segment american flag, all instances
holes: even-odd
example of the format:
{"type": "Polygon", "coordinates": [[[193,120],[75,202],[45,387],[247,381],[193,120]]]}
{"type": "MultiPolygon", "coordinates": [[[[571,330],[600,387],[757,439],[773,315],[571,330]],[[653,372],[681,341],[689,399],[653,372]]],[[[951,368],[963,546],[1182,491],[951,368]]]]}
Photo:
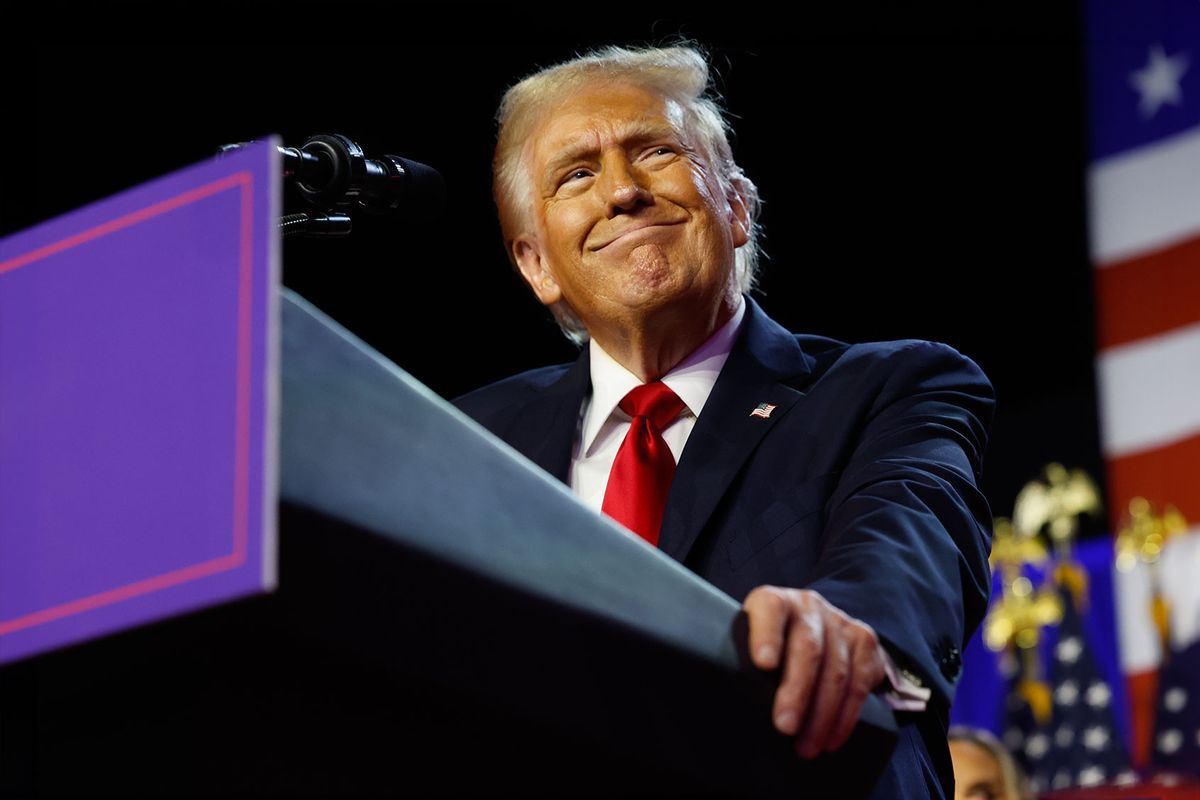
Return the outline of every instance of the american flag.
{"type": "Polygon", "coordinates": [[[1197,677],[1200,673],[1200,641],[1180,652],[1174,652],[1161,672],[1156,731],[1153,747],[1152,763],[1156,767],[1200,776],[1200,687],[1197,677]]]}
{"type": "MultiPolygon", "coordinates": [[[[1128,759],[1114,722],[1113,691],[1101,677],[1085,637],[1084,630],[1070,594],[1066,589],[1059,589],[1064,616],[1057,630],[1057,640],[1049,642],[1048,685],[1051,703],[1050,718],[1039,725],[1029,710],[1021,708],[1021,699],[1010,700],[1010,719],[1015,727],[1023,724],[1029,727],[1019,737],[1018,759],[1026,769],[1034,791],[1098,785],[1132,777],[1128,770],[1128,759]]],[[[1006,730],[1005,741],[1011,747],[1018,742],[1018,735],[1006,730]]]]}
{"type": "Polygon", "coordinates": [[[1159,576],[1163,595],[1169,598],[1167,611],[1168,653],[1160,675],[1151,761],[1154,767],[1200,776],[1200,535],[1192,533],[1171,538],[1165,546],[1159,576]]]}
{"type": "Polygon", "coordinates": [[[1002,726],[1003,730],[1002,741],[1028,774],[1032,763],[1040,760],[1048,746],[1048,741],[1042,729],[1045,720],[1040,720],[1034,708],[1039,705],[1038,699],[1047,699],[1051,696],[1049,686],[1028,673],[1020,657],[1020,652],[1013,647],[1001,655],[998,665],[1006,680],[1007,689],[1005,699],[1002,726]]]}
{"type": "MultiPolygon", "coordinates": [[[[1144,497],[1157,507],[1171,502],[1194,524],[1200,520],[1200,294],[1200,3],[1195,0],[1086,0],[1091,153],[1089,166],[1090,240],[1097,300],[1097,376],[1111,521],[1115,527],[1133,497],[1144,497]]],[[[1163,657],[1159,636],[1149,618],[1155,580],[1149,565],[1142,564],[1116,576],[1120,654],[1132,701],[1133,757],[1138,766],[1146,765],[1154,735],[1155,678],[1163,657]]],[[[1200,565],[1187,548],[1174,548],[1177,554],[1163,553],[1158,569],[1179,569],[1200,576],[1200,565]],[[1171,567],[1171,558],[1190,558],[1186,565],[1171,567]]],[[[1200,612],[1200,595],[1173,597],[1164,595],[1174,615],[1195,618],[1200,612]]],[[[1194,638],[1176,643],[1182,652],[1200,638],[1200,625],[1193,625],[1194,638]]],[[[1192,677],[1192,691],[1200,691],[1200,678],[1192,677]]]]}
{"type": "Polygon", "coordinates": [[[764,403],[760,403],[749,415],[759,417],[766,419],[769,418],[771,413],[776,407],[776,405],[764,403]]]}

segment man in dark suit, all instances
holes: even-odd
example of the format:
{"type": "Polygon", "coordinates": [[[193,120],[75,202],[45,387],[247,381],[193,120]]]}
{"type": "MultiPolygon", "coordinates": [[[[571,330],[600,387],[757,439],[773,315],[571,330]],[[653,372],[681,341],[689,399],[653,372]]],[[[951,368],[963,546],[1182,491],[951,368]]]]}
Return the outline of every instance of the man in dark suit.
{"type": "Polygon", "coordinates": [[[875,797],[949,797],[952,775],[944,733],[964,642],[983,617],[989,586],[990,513],[977,487],[992,405],[991,385],[974,364],[946,346],[917,341],[856,345],[785,332],[748,297],[756,262],[756,188],[733,162],[723,119],[709,96],[705,60],[690,48],[635,51],[613,48],[541,71],[510,89],[501,108],[494,187],[509,255],[539,300],[550,308],[567,334],[587,346],[577,363],[525,373],[460,398],[459,407],[574,489],[586,503],[608,514],[743,603],[750,623],[750,655],[760,668],[781,670],[773,721],[803,758],[836,749],[848,739],[866,694],[880,690],[901,713],[901,739],[875,797]]]}

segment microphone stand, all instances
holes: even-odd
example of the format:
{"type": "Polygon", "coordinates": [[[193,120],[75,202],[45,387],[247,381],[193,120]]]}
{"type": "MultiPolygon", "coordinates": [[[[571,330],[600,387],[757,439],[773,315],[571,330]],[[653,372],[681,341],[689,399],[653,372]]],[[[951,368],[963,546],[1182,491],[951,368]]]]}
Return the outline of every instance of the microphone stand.
{"type": "Polygon", "coordinates": [[[302,213],[284,215],[280,220],[279,227],[284,238],[300,236],[321,237],[340,237],[349,235],[352,230],[352,221],[348,215],[336,212],[318,213],[302,213]]]}
{"type": "MultiPolygon", "coordinates": [[[[328,210],[333,207],[350,205],[359,210],[378,215],[392,212],[403,207],[409,192],[416,192],[426,203],[439,208],[444,201],[444,184],[436,171],[420,163],[390,155],[368,160],[359,146],[349,138],[338,134],[320,134],[310,137],[301,148],[276,146],[282,158],[282,176],[302,197],[322,211],[288,214],[281,218],[279,227],[283,236],[345,237],[352,232],[352,220],[346,213],[328,210]]],[[[221,145],[217,156],[239,149],[247,143],[221,145]]]]}
{"type": "MultiPolygon", "coordinates": [[[[322,212],[314,213],[300,212],[282,216],[278,226],[283,238],[314,237],[326,238],[348,236],[352,231],[352,220],[347,214],[336,212],[322,212]]],[[[309,152],[293,147],[279,146],[277,149],[282,157],[284,179],[298,182],[301,171],[323,182],[329,180],[331,170],[328,164],[309,152]]],[[[245,143],[222,145],[218,150],[218,156],[242,148],[245,143]]]]}

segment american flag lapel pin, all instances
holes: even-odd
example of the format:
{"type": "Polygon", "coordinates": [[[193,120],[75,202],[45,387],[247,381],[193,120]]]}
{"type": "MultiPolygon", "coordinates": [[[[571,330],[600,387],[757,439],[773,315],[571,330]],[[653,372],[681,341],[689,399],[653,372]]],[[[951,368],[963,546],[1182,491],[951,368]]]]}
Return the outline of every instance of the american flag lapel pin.
{"type": "Polygon", "coordinates": [[[768,419],[773,411],[776,407],[776,405],[765,403],[760,403],[750,412],[750,416],[755,417],[759,417],[764,419],[768,419]]]}

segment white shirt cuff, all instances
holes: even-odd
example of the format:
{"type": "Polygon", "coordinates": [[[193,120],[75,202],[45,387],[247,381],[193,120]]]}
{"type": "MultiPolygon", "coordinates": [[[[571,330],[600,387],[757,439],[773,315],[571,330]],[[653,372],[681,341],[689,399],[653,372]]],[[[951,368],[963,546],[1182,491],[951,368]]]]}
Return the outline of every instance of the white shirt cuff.
{"type": "Polygon", "coordinates": [[[890,686],[883,688],[881,697],[894,711],[921,712],[925,710],[932,691],[921,685],[919,679],[906,671],[898,668],[887,651],[881,647],[886,673],[890,686]]]}

